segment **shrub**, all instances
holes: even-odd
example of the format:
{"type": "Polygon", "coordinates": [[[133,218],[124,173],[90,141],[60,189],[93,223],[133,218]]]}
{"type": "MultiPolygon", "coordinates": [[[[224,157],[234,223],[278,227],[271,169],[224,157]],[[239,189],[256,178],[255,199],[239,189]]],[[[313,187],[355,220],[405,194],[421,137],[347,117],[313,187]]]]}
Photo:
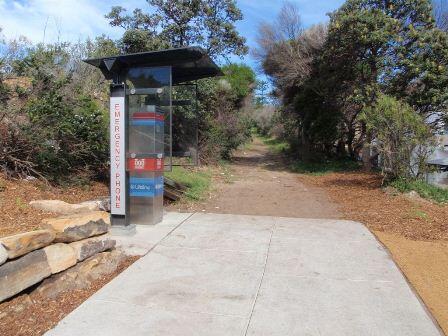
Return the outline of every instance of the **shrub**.
{"type": "Polygon", "coordinates": [[[371,107],[365,108],[363,114],[368,130],[373,134],[376,140],[375,147],[379,154],[381,167],[386,180],[391,180],[399,178],[406,179],[412,179],[420,177],[427,171],[427,159],[434,147],[433,135],[430,129],[421,116],[416,113],[409,105],[394,98],[386,95],[381,94],[377,99],[375,104],[371,107]]]}
{"type": "Polygon", "coordinates": [[[103,177],[106,173],[106,165],[108,158],[108,146],[106,113],[100,109],[96,102],[89,97],[79,96],[69,99],[53,89],[37,99],[31,100],[27,107],[27,111],[30,122],[22,127],[30,142],[34,144],[36,155],[35,159],[36,169],[52,180],[59,180],[71,174],[81,174],[90,177],[103,177]]]}

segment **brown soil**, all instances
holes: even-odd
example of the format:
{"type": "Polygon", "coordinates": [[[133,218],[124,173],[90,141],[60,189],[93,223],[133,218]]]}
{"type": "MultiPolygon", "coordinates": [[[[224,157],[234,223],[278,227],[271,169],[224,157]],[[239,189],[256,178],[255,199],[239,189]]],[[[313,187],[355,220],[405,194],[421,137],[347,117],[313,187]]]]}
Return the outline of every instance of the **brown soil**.
{"type": "Polygon", "coordinates": [[[52,328],[63,318],[71,312],[92,295],[133,263],[139,257],[127,257],[120,265],[115,272],[107,275],[93,282],[91,286],[83,290],[76,290],[64,292],[54,299],[49,299],[42,296],[33,291],[29,294],[23,294],[13,299],[0,304],[0,334],[3,336],[40,336],[52,328]]]}
{"type": "Polygon", "coordinates": [[[448,334],[448,241],[417,241],[404,238],[396,235],[383,232],[376,232],[377,236],[390,251],[394,259],[410,282],[414,287],[446,334],[448,334]]]}
{"type": "MultiPolygon", "coordinates": [[[[337,218],[341,216],[334,203],[330,202],[326,194],[320,189],[300,182],[295,174],[288,172],[281,156],[270,153],[267,147],[259,139],[255,138],[254,142],[250,144],[249,148],[237,152],[233,159],[230,167],[232,175],[229,181],[219,176],[213,180],[214,190],[210,198],[204,202],[183,207],[179,210],[191,211],[203,211],[213,213],[221,213],[255,215],[312,218],[337,218]]],[[[172,209],[180,209],[175,204],[172,209]]]]}
{"type": "Polygon", "coordinates": [[[296,174],[288,172],[281,156],[270,153],[267,147],[257,140],[248,148],[237,153],[230,167],[234,179],[230,184],[221,178],[215,180],[216,188],[209,200],[182,210],[243,214],[314,218],[343,218],[363,222],[390,251],[394,259],[444,330],[448,335],[448,220],[448,205],[439,205],[420,199],[411,199],[404,195],[395,195],[385,192],[381,187],[381,178],[378,174],[359,172],[335,173],[319,176],[296,174]]]}
{"type": "Polygon", "coordinates": [[[56,216],[56,214],[48,213],[30,207],[28,203],[33,200],[46,199],[57,199],[72,203],[78,203],[84,201],[95,199],[97,197],[108,195],[108,187],[104,184],[98,183],[94,183],[90,185],[64,188],[60,187],[51,187],[37,180],[32,181],[20,180],[8,180],[0,175],[0,237],[22,232],[39,229],[42,219],[56,216]]]}
{"type": "Polygon", "coordinates": [[[355,172],[334,173],[321,176],[299,175],[299,180],[306,184],[312,185],[326,191],[333,202],[339,205],[344,217],[364,223],[373,231],[378,231],[397,234],[404,237],[415,240],[448,240],[448,206],[436,204],[419,198],[412,199],[402,194],[393,195],[382,190],[381,185],[381,176],[375,173],[355,172]]]}

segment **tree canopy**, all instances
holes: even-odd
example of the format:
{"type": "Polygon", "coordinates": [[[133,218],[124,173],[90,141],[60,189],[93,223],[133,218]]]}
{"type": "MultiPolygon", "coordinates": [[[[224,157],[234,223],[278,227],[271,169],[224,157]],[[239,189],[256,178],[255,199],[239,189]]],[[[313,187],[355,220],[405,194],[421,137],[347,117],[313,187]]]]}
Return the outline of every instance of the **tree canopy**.
{"type": "MultiPolygon", "coordinates": [[[[431,0],[347,0],[339,9],[331,13],[328,26],[294,29],[296,36],[277,33],[285,31],[286,20],[281,21],[285,8],[274,23],[262,25],[259,31],[259,47],[256,53],[264,70],[272,79],[277,96],[283,103],[284,120],[294,120],[295,136],[302,149],[301,153],[325,153],[331,155],[348,153],[353,158],[359,157],[363,148],[370,143],[375,135],[373,128],[368,128],[361,114],[365,108],[376,104],[378,96],[385,94],[406,104],[425,121],[431,120],[436,124],[447,117],[448,71],[448,36],[436,22],[431,0]]],[[[301,22],[298,18],[288,22],[301,22]]]]}
{"type": "Polygon", "coordinates": [[[191,45],[201,46],[213,57],[227,57],[232,54],[239,56],[245,55],[248,50],[245,39],[236,30],[235,23],[243,19],[242,13],[233,0],[146,0],[151,10],[149,14],[140,9],[135,9],[130,16],[122,6],[114,6],[106,16],[110,21],[110,25],[124,28],[125,32],[121,41],[123,51],[128,52],[144,51],[171,47],[181,47],[191,45]]]}

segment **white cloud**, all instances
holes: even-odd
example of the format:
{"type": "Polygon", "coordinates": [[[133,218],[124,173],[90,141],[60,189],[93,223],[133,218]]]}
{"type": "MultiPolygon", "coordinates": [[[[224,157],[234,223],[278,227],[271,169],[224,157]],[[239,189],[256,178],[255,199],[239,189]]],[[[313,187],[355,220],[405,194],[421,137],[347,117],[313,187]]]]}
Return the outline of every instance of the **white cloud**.
{"type": "MultiPolygon", "coordinates": [[[[112,37],[116,37],[120,36],[121,32],[119,28],[115,28],[110,26],[104,16],[109,11],[110,7],[124,2],[116,0],[112,1],[68,0],[0,0],[0,12],[2,17],[0,21],[0,27],[2,27],[4,35],[10,38],[14,38],[23,35],[35,42],[41,42],[45,39],[46,42],[53,42],[58,40],[67,41],[74,41],[103,34],[103,33],[112,37]]],[[[144,7],[146,4],[144,0],[125,1],[125,7],[133,9],[135,6],[144,7]]]]}

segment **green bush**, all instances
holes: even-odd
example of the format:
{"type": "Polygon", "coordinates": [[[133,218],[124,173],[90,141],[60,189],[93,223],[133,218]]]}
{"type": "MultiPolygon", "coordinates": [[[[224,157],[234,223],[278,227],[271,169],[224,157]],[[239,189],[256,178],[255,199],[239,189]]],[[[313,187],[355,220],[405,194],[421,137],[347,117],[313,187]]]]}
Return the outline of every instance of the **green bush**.
{"type": "Polygon", "coordinates": [[[282,153],[289,153],[291,149],[290,143],[284,140],[282,140],[275,138],[268,137],[261,135],[259,135],[265,145],[266,144],[270,149],[270,150],[277,154],[282,153]]]}
{"type": "Polygon", "coordinates": [[[55,88],[37,98],[30,101],[26,109],[30,120],[28,124],[23,125],[23,129],[30,142],[34,144],[36,169],[49,179],[56,181],[63,179],[72,174],[83,174],[93,178],[103,178],[107,173],[106,164],[108,160],[108,136],[106,114],[91,97],[79,96],[70,98],[62,96],[55,88]]]}
{"type": "Polygon", "coordinates": [[[427,166],[426,162],[434,147],[433,140],[433,135],[429,127],[421,116],[415,112],[413,108],[407,104],[389,96],[380,94],[373,106],[365,108],[363,112],[363,118],[366,123],[368,131],[370,131],[376,141],[375,147],[380,156],[382,172],[386,180],[391,180],[400,178],[405,179],[420,178],[427,170],[427,166]]]}
{"type": "Polygon", "coordinates": [[[251,135],[251,120],[249,115],[246,111],[239,95],[243,91],[242,87],[246,85],[247,92],[252,92],[249,76],[243,80],[235,78],[235,69],[241,68],[243,72],[247,71],[247,67],[240,65],[235,65],[232,71],[227,73],[224,79],[206,79],[198,82],[199,135],[200,154],[202,162],[207,163],[215,163],[222,159],[229,159],[233,150],[237,149],[241,145],[250,139],[251,135]]]}

